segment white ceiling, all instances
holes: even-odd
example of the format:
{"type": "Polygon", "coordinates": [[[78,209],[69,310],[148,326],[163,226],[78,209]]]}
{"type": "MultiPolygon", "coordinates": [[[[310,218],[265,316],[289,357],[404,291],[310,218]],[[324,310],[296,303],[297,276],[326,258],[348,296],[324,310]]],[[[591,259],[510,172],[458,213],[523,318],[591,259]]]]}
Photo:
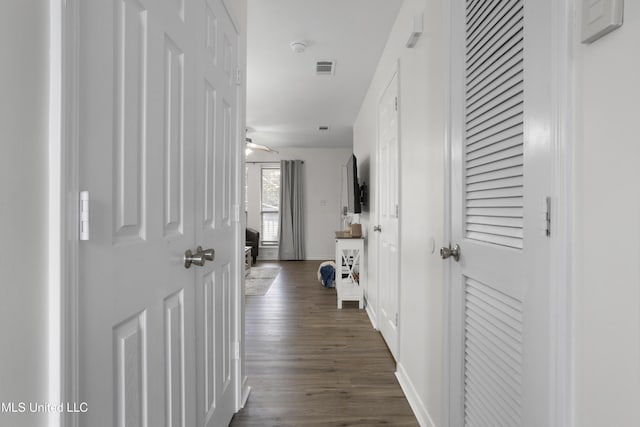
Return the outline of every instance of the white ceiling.
{"type": "Polygon", "coordinates": [[[352,127],[369,85],[402,0],[248,0],[248,15],[247,125],[249,129],[247,136],[257,143],[275,147],[348,147],[352,145],[352,127]],[[315,76],[315,63],[319,60],[332,60],[336,63],[334,76],[315,76]],[[294,53],[288,44],[301,39],[309,44],[304,53],[294,53]],[[331,130],[323,132],[317,131],[320,125],[329,125],[331,130]]]}

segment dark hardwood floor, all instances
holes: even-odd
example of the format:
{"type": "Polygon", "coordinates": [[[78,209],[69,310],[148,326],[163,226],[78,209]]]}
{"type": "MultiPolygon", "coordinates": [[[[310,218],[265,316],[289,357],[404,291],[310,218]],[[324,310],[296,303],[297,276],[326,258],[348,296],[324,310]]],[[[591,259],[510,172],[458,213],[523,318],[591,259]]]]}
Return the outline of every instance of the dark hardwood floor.
{"type": "Polygon", "coordinates": [[[281,266],[282,270],[266,296],[246,296],[246,366],[252,391],[246,406],[232,420],[231,426],[374,426],[379,425],[402,426],[414,426],[418,424],[394,376],[395,364],[379,333],[373,329],[364,310],[358,310],[357,303],[345,302],[342,310],[337,310],[335,290],[323,288],[316,278],[319,261],[290,261],[279,263],[260,263],[256,266],[281,266]]]}

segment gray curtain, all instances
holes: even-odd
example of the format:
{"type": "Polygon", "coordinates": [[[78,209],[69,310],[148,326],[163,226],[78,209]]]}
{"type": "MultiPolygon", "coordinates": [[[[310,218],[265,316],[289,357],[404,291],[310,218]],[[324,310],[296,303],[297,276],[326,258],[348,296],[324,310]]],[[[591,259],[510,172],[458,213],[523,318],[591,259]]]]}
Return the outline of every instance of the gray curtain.
{"type": "Polygon", "coordinates": [[[304,209],[303,205],[304,187],[302,172],[303,162],[300,160],[281,160],[281,171],[280,199],[279,242],[279,260],[305,260],[304,225],[304,209]]]}

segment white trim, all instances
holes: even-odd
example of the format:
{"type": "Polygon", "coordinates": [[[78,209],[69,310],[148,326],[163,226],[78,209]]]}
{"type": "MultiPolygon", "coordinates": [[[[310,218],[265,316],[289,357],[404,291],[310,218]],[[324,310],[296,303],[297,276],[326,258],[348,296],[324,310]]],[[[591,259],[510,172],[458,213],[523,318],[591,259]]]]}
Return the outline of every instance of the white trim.
{"type": "MultiPolygon", "coordinates": [[[[235,314],[234,325],[236,341],[240,347],[238,357],[235,361],[235,397],[235,414],[244,407],[251,391],[245,371],[245,307],[244,298],[245,282],[244,265],[245,259],[244,254],[246,219],[246,215],[239,215],[239,221],[235,223],[236,229],[236,258],[235,302],[235,314]]],[[[246,132],[246,78],[241,78],[236,87],[236,135],[235,184],[235,204],[241,212],[245,200],[244,195],[245,159],[244,151],[246,132]]],[[[246,76],[246,31],[238,22],[241,18],[234,15],[231,10],[223,0],[222,4],[234,28],[237,38],[237,44],[236,67],[239,73],[246,76]]]]}
{"type": "MultiPolygon", "coordinates": [[[[59,183],[60,235],[63,239],[60,243],[59,251],[61,255],[60,264],[62,280],[59,299],[61,328],[60,344],[61,358],[61,366],[60,401],[79,403],[79,394],[78,373],[79,369],[78,346],[78,303],[77,299],[78,279],[78,255],[79,249],[78,234],[79,142],[78,138],[79,74],[78,62],[79,48],[78,38],[79,24],[79,7],[78,0],[51,0],[59,5],[63,13],[59,16],[61,24],[61,68],[62,72],[61,111],[61,149],[58,161],[62,172],[59,183]]],[[[75,427],[79,424],[77,414],[71,413],[61,415],[60,421],[64,427],[75,427]]]]}
{"type": "Polygon", "coordinates": [[[379,330],[377,326],[377,317],[375,312],[372,308],[371,304],[367,302],[365,297],[365,310],[367,314],[371,324],[374,330],[379,330]]]}
{"type": "Polygon", "coordinates": [[[242,382],[242,386],[241,388],[242,392],[241,397],[242,395],[241,402],[241,408],[244,408],[249,398],[250,394],[252,390],[248,383],[248,378],[245,376],[242,382]]]}
{"type": "Polygon", "coordinates": [[[403,392],[421,427],[435,427],[436,425],[427,410],[420,398],[409,376],[401,363],[398,363],[396,372],[395,373],[397,379],[403,392]]]}
{"type": "MultiPolygon", "coordinates": [[[[452,331],[451,322],[451,285],[452,281],[450,267],[452,263],[442,263],[442,270],[443,319],[443,329],[442,346],[443,350],[442,393],[442,426],[450,426],[451,396],[451,335],[452,331]]],[[[451,99],[453,92],[451,77],[449,78],[444,100],[443,110],[445,111],[444,118],[444,126],[443,185],[443,237],[442,246],[451,241],[451,193],[452,135],[451,131],[452,121],[452,110],[451,99]]],[[[445,75],[450,77],[453,66],[452,62],[451,47],[453,43],[453,10],[451,2],[444,2],[443,14],[446,18],[443,25],[443,32],[449,47],[444,49],[446,53],[445,75]]]]}
{"type": "Polygon", "coordinates": [[[551,343],[551,389],[549,394],[551,413],[550,427],[570,426],[573,422],[572,379],[571,359],[572,355],[572,304],[571,249],[573,202],[572,198],[573,176],[573,165],[572,161],[575,144],[575,135],[573,117],[575,92],[572,59],[573,17],[574,7],[573,0],[566,0],[558,2],[551,2],[551,40],[553,40],[551,69],[552,123],[552,147],[553,177],[552,231],[550,245],[550,287],[551,343]]]}
{"type": "MultiPolygon", "coordinates": [[[[449,47],[446,76],[449,76],[448,93],[446,100],[445,137],[444,172],[444,221],[443,246],[450,246],[453,238],[453,212],[454,194],[453,163],[460,160],[454,157],[454,138],[461,138],[460,131],[454,128],[462,122],[463,108],[461,101],[464,91],[464,80],[462,76],[464,52],[464,32],[463,19],[465,12],[461,0],[447,3],[445,11],[448,15],[447,30],[449,47]]],[[[443,426],[457,427],[463,423],[464,401],[458,391],[463,390],[463,367],[458,357],[462,343],[462,326],[460,317],[454,318],[457,311],[453,310],[453,306],[460,303],[458,293],[459,285],[453,275],[454,264],[450,262],[443,262],[444,307],[443,366],[443,426]]]]}
{"type": "MultiPolygon", "coordinates": [[[[62,89],[63,65],[62,43],[63,38],[62,7],[60,0],[50,0],[49,7],[49,150],[48,251],[48,370],[48,401],[56,404],[62,401],[62,385],[64,370],[62,350],[63,346],[62,316],[64,305],[61,300],[66,258],[63,249],[63,235],[65,228],[62,189],[64,169],[62,133],[63,101],[62,89]]],[[[60,426],[61,416],[53,411],[48,414],[48,425],[54,427],[60,426]]]]}

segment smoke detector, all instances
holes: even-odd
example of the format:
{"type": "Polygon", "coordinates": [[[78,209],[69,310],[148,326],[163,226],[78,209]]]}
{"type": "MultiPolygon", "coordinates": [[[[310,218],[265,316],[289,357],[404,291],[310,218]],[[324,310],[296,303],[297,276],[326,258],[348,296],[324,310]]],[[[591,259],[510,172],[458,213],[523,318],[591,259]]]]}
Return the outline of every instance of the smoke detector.
{"type": "Polygon", "coordinates": [[[308,44],[304,41],[294,41],[290,43],[290,47],[294,53],[303,53],[306,49],[308,44]]]}

